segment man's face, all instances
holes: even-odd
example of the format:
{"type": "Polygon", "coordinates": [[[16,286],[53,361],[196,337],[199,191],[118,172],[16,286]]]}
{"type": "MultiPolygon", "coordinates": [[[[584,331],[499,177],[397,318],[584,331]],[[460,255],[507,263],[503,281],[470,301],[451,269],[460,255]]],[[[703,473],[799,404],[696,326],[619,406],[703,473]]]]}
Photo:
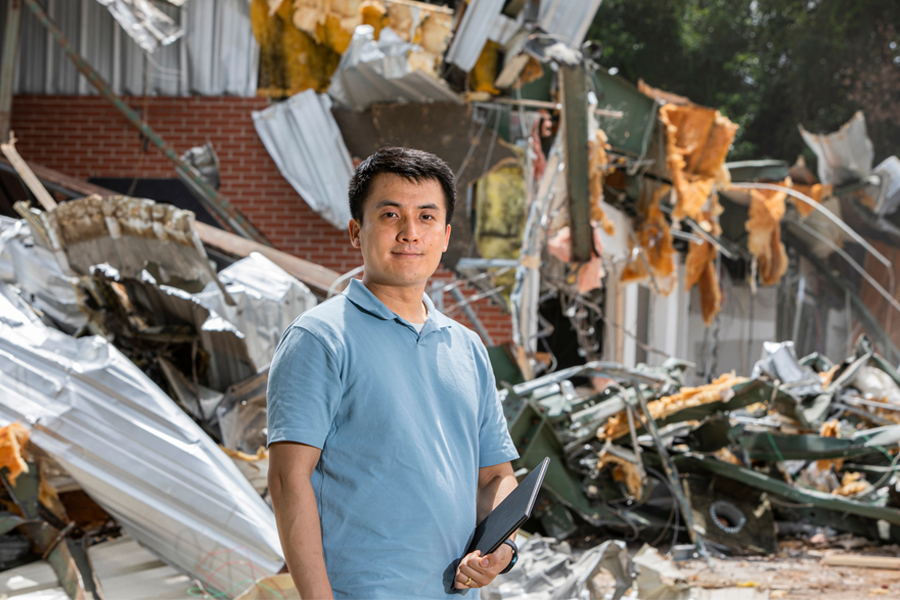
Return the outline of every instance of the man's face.
{"type": "Polygon", "coordinates": [[[423,180],[420,184],[392,174],[381,174],[375,178],[370,193],[363,206],[362,225],[352,218],[349,225],[352,246],[361,249],[365,266],[365,280],[379,285],[397,287],[413,287],[423,285],[437,268],[449,241],[450,225],[446,223],[446,203],[441,184],[434,180],[423,180]]]}

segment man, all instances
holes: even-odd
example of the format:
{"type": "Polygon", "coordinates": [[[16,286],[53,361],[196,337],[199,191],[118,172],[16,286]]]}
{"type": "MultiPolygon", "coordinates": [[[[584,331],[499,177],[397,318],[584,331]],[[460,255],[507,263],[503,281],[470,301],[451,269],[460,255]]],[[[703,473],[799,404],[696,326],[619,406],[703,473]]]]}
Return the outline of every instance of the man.
{"type": "Polygon", "coordinates": [[[269,487],[287,565],[302,598],[446,598],[449,592],[483,587],[514,561],[515,545],[511,540],[488,557],[472,553],[456,563],[466,550],[475,526],[517,486],[509,461],[518,457],[508,434],[486,350],[475,334],[438,312],[423,291],[448,245],[456,189],[450,168],[433,154],[402,148],[383,148],[360,164],[350,183],[350,242],[361,251],[365,268],[362,283],[353,279],[344,293],[303,314],[284,333],[271,367],[268,387],[269,487]]]}

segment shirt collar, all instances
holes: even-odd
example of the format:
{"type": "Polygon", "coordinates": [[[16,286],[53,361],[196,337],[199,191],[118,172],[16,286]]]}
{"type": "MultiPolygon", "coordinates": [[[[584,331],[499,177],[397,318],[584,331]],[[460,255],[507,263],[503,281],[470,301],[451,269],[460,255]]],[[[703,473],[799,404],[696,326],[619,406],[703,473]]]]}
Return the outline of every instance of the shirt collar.
{"type": "MultiPolygon", "coordinates": [[[[355,305],[363,311],[377,318],[384,320],[403,320],[391,310],[357,279],[351,279],[348,286],[342,293],[355,305]]],[[[454,322],[438,311],[428,294],[423,294],[423,301],[426,307],[427,313],[426,328],[422,329],[424,334],[426,329],[432,329],[427,325],[430,321],[439,329],[450,327],[454,322]]]]}

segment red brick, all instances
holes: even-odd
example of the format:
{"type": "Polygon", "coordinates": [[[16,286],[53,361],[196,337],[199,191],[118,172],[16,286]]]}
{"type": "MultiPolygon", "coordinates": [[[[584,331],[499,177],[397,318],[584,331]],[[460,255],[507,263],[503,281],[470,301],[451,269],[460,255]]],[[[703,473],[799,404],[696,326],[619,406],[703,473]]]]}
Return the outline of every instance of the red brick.
{"type": "MultiPolygon", "coordinates": [[[[301,258],[313,261],[343,274],[361,264],[361,255],[348,243],[346,230],[335,228],[312,211],[280,174],[255,131],[250,113],[270,105],[266,98],[202,97],[172,98],[152,97],[147,99],[149,124],[179,153],[211,141],[220,158],[221,191],[235,207],[244,212],[276,246],[301,258]]],[[[75,177],[175,177],[172,165],[151,143],[142,154],[139,133],[130,126],[127,120],[101,98],[92,96],[78,97],[19,95],[14,97],[11,126],[19,139],[17,147],[24,158],[75,177]]],[[[508,316],[488,300],[479,300],[472,305],[497,344],[511,339],[511,324],[508,316]]],[[[129,97],[123,100],[136,110],[144,110],[145,98],[129,97]]],[[[434,277],[441,280],[451,280],[454,275],[441,267],[434,277]]],[[[469,326],[464,314],[457,310],[450,316],[469,326]]],[[[477,292],[465,284],[461,289],[467,297],[477,292]]],[[[451,308],[455,303],[447,296],[446,305],[451,308]]]]}

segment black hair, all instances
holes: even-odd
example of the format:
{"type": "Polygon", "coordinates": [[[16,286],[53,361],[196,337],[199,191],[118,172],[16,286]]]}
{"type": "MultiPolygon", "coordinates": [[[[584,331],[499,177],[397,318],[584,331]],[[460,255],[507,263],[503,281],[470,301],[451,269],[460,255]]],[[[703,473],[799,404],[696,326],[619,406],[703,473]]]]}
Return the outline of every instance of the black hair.
{"type": "Polygon", "coordinates": [[[351,217],[362,224],[363,209],[364,203],[370,193],[372,185],[376,177],[381,174],[393,174],[417,183],[428,180],[438,181],[445,196],[446,222],[451,223],[456,201],[455,177],[449,166],[441,159],[435,155],[421,150],[399,147],[383,147],[363,161],[357,168],[349,183],[349,202],[351,217]]]}

